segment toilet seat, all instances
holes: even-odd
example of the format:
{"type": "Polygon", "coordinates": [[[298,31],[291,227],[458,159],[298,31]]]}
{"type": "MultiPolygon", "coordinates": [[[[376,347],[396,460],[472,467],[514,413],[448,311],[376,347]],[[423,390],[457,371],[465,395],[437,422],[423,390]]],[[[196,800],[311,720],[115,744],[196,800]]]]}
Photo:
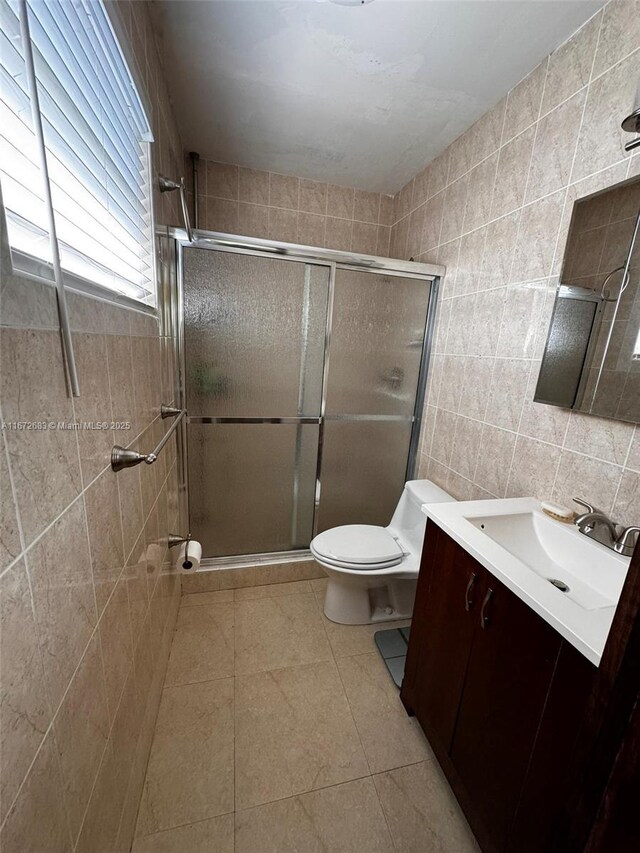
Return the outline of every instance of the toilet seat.
{"type": "Polygon", "coordinates": [[[339,526],[326,531],[315,537],[311,544],[311,551],[318,559],[331,565],[355,570],[370,571],[393,567],[401,562],[405,554],[399,543],[386,528],[372,525],[356,525],[339,526]]]}

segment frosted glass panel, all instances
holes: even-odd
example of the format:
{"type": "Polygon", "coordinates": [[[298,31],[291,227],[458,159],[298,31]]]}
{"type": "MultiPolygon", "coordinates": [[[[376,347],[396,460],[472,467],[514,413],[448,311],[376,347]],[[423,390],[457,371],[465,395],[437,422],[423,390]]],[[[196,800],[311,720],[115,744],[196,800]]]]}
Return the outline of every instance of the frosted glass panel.
{"type": "Polygon", "coordinates": [[[317,416],[320,410],[329,271],[327,267],[225,252],[189,248],[184,251],[184,307],[187,408],[191,416],[256,417],[317,416]]]}
{"type": "Polygon", "coordinates": [[[387,526],[390,520],[404,485],[411,430],[411,422],[365,421],[330,421],[325,424],[324,434],[318,532],[344,524],[359,523],[387,526]]]}
{"type": "Polygon", "coordinates": [[[330,362],[327,392],[327,413],[413,415],[419,373],[430,286],[427,282],[398,276],[375,274],[353,270],[337,269],[336,276],[330,362]]]}
{"type": "Polygon", "coordinates": [[[312,537],[314,493],[319,428],[315,425],[275,424],[192,424],[188,426],[190,530],[193,536],[202,543],[204,557],[211,557],[258,553],[307,547],[312,537]]]}

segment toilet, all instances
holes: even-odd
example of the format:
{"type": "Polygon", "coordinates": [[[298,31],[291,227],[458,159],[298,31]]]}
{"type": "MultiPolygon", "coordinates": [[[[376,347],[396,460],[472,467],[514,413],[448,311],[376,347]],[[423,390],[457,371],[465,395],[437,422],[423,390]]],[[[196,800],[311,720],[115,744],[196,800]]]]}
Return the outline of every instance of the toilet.
{"type": "Polygon", "coordinates": [[[323,613],[332,621],[343,624],[363,624],[411,618],[427,519],[420,507],[426,503],[450,502],[456,500],[429,480],[415,480],[406,482],[390,524],[386,527],[358,524],[335,527],[318,534],[311,542],[310,549],[314,558],[324,569],[329,577],[323,613]]]}

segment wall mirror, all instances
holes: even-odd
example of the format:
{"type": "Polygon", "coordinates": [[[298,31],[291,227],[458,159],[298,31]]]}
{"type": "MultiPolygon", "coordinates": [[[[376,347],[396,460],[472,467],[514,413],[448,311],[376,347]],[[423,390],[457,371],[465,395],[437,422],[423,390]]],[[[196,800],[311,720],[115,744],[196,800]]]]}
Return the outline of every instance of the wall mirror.
{"type": "Polygon", "coordinates": [[[640,420],[640,177],[575,201],[552,317],[534,398],[538,402],[560,406],[603,417],[635,422],[640,420]]]}

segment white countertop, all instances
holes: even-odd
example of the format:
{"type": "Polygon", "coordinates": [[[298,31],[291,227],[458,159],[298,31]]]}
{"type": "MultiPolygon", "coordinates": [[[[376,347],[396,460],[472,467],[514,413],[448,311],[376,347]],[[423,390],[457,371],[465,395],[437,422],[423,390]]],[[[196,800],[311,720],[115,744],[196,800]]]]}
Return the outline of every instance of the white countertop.
{"type": "MultiPolygon", "coordinates": [[[[530,512],[541,514],[540,502],[532,498],[508,499],[424,504],[421,510],[485,568],[531,608],[595,665],[599,665],[630,561],[595,541],[589,540],[590,573],[599,570],[599,562],[603,563],[602,571],[609,571],[614,591],[612,605],[593,609],[585,609],[556,589],[544,578],[534,572],[523,562],[473,524],[469,519],[495,515],[500,516],[530,512]]],[[[562,536],[575,536],[582,540],[588,539],[575,526],[554,521],[545,515],[544,519],[563,528],[562,536]]],[[[584,542],[576,540],[576,545],[584,550],[584,542]]]]}

